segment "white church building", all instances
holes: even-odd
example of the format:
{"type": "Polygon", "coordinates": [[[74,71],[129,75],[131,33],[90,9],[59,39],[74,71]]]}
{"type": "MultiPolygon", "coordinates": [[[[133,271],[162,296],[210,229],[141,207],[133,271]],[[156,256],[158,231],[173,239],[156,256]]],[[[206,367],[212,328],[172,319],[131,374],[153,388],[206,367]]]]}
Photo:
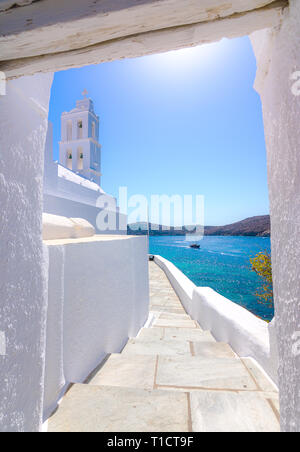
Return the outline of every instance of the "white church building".
{"type": "Polygon", "coordinates": [[[59,144],[59,162],[53,161],[53,127],[49,121],[45,152],[44,191],[44,213],[76,218],[84,218],[93,225],[98,233],[126,233],[126,217],[119,214],[116,199],[105,193],[101,186],[101,145],[99,141],[99,117],[95,113],[93,101],[87,97],[87,91],[83,91],[84,98],[76,101],[76,107],[69,112],[63,112],[61,118],[61,140],[59,144]],[[116,229],[104,231],[97,228],[97,216],[105,208],[110,215],[116,214],[116,229]],[[120,230],[121,221],[124,227],[120,230]]]}

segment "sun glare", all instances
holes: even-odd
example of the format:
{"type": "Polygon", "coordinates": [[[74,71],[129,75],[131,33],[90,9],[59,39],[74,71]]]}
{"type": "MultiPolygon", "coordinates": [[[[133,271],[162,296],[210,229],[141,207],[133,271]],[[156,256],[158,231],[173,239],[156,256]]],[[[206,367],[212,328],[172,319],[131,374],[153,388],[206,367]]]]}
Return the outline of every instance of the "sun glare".
{"type": "Polygon", "coordinates": [[[215,59],[218,54],[224,47],[222,40],[221,42],[205,44],[198,46],[185,48],[164,53],[153,56],[154,59],[157,59],[157,62],[180,67],[182,65],[186,66],[190,66],[200,59],[205,60],[205,62],[215,59]]]}

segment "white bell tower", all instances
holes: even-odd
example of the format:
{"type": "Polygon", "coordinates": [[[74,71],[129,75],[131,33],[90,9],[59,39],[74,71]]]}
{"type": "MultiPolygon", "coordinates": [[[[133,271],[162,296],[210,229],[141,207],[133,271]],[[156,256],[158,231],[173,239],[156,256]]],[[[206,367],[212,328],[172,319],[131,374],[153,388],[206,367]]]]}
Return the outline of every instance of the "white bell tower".
{"type": "Polygon", "coordinates": [[[63,113],[61,119],[61,140],[59,144],[60,151],[59,158],[60,164],[80,175],[96,183],[100,186],[101,180],[101,146],[99,143],[99,117],[95,114],[94,109],[93,101],[87,97],[86,89],[83,93],[84,98],[76,102],[76,108],[68,112],[63,113]]]}

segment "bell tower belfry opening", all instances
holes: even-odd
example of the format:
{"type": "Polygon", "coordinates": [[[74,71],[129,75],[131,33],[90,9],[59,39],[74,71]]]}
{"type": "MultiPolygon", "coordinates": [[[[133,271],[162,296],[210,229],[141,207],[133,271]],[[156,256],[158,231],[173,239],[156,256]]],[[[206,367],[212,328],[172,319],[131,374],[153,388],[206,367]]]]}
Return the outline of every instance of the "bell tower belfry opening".
{"type": "Polygon", "coordinates": [[[64,112],[61,117],[61,140],[59,144],[59,163],[67,168],[91,181],[100,185],[101,181],[101,146],[99,142],[99,117],[95,114],[93,101],[87,97],[87,92],[85,89],[83,93],[84,99],[76,101],[76,108],[68,112],[64,112]]]}

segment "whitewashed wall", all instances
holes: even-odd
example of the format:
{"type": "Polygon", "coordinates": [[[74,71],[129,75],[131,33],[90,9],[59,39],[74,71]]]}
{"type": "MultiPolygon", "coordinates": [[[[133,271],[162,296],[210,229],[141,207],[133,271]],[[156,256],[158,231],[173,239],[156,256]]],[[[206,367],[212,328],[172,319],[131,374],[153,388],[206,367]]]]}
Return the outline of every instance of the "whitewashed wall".
{"type": "Polygon", "coordinates": [[[256,87],[262,99],[268,160],[268,172],[270,199],[272,235],[272,253],[276,315],[276,323],[280,360],[279,377],[282,431],[300,431],[300,282],[299,273],[300,251],[300,98],[294,93],[300,93],[299,74],[298,75],[298,89],[291,75],[300,70],[300,0],[290,0],[290,8],[285,11],[285,17],[281,28],[269,31],[263,31],[253,35],[252,39],[258,62],[258,70],[256,87]]]}
{"type": "Polygon", "coordinates": [[[148,246],[146,237],[105,237],[95,236],[91,238],[72,241],[46,242],[49,255],[49,303],[47,321],[47,339],[44,414],[45,420],[55,408],[59,398],[68,383],[82,382],[109,353],[119,353],[126,343],[129,337],[135,337],[148,318],[149,307],[148,260],[148,246]]]}
{"type": "Polygon", "coordinates": [[[52,75],[44,74],[12,81],[7,84],[7,96],[0,96],[0,203],[1,207],[0,236],[0,331],[4,332],[6,341],[6,356],[0,356],[0,431],[38,431],[41,421],[43,389],[45,318],[47,304],[46,289],[46,266],[43,255],[41,229],[43,193],[42,189],[43,173],[43,155],[48,124],[48,108],[52,79],[52,75]]]}
{"type": "Polygon", "coordinates": [[[277,377],[278,363],[276,349],[276,339],[272,338],[272,349],[270,346],[270,341],[269,328],[267,323],[259,319],[250,312],[227,299],[208,287],[197,287],[176,267],[170,262],[160,256],[155,256],[155,262],[163,269],[186,310],[190,314],[193,319],[198,321],[201,327],[205,330],[209,330],[218,341],[228,343],[240,357],[250,357],[256,360],[275,383],[277,383],[277,377]]]}

